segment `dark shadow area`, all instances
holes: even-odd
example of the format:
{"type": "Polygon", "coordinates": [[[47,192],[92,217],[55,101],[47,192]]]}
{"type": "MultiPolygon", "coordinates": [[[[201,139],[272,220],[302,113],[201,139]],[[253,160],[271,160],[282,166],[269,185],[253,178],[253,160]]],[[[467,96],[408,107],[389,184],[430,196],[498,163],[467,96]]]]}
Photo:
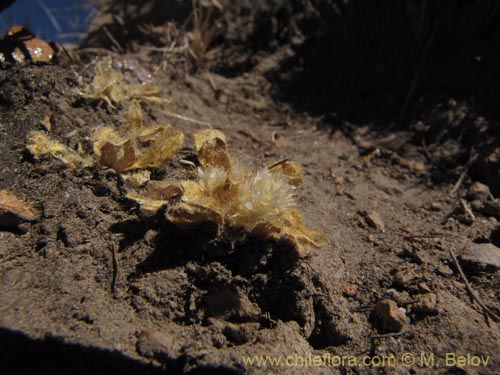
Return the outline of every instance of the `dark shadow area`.
{"type": "Polygon", "coordinates": [[[117,52],[134,51],[140,46],[152,41],[151,35],[145,34],[145,27],[152,26],[161,25],[168,21],[175,21],[181,24],[185,22],[191,13],[191,1],[161,0],[145,1],[135,0],[131,1],[127,0],[115,0],[107,2],[103,9],[100,9],[98,16],[94,19],[87,37],[81,45],[82,48],[92,47],[90,48],[100,47],[117,50],[117,52]]]}
{"type": "Polygon", "coordinates": [[[118,352],[113,352],[102,349],[74,344],[67,344],[55,338],[47,338],[43,340],[32,339],[22,333],[0,327],[0,367],[4,374],[34,374],[49,373],[53,375],[60,374],[107,374],[140,374],[149,375],[164,374],[163,370],[150,364],[144,363],[125,356],[118,352]]]}
{"type": "Polygon", "coordinates": [[[497,227],[496,229],[492,231],[490,235],[490,239],[492,244],[498,247],[500,247],[500,227],[497,227]]]}
{"type": "Polygon", "coordinates": [[[497,94],[500,81],[499,61],[500,55],[495,47],[500,39],[499,13],[494,1],[486,1],[479,6],[468,2],[411,0],[406,2],[380,2],[369,0],[359,1],[311,0],[309,4],[312,10],[304,11],[303,17],[298,19],[297,26],[305,37],[304,42],[294,48],[294,55],[282,62],[282,67],[274,78],[284,100],[291,102],[297,110],[318,114],[334,111],[350,122],[377,121],[386,122],[391,119],[410,118],[422,96],[433,96],[450,91],[454,97],[493,96],[497,94]]]}
{"type": "MultiPolygon", "coordinates": [[[[218,262],[228,269],[234,274],[246,277],[259,273],[265,273],[271,270],[286,272],[294,268],[299,260],[287,244],[277,244],[276,241],[249,236],[242,231],[231,228],[226,228],[223,234],[219,233],[217,224],[210,222],[201,223],[191,228],[180,228],[165,220],[161,226],[157,227],[158,231],[154,239],[154,249],[148,257],[138,265],[136,270],[138,274],[155,272],[164,269],[182,266],[192,262],[202,265],[218,262]]],[[[129,232],[124,242],[139,238],[129,232]]]]}
{"type": "Polygon", "coordinates": [[[218,257],[208,255],[204,250],[208,248],[218,247],[222,248],[222,243],[219,247],[215,242],[217,229],[215,224],[209,222],[201,224],[190,230],[184,230],[177,227],[164,219],[162,225],[157,227],[158,231],[153,241],[154,245],[154,249],[148,257],[144,261],[137,265],[136,273],[139,274],[156,272],[163,269],[172,268],[184,265],[191,261],[204,263],[212,261],[218,257]]]}
{"type": "Polygon", "coordinates": [[[157,214],[152,218],[140,218],[123,221],[115,223],[110,226],[110,231],[113,233],[120,233],[124,236],[120,241],[119,248],[121,252],[136,242],[143,239],[147,231],[152,228],[156,228],[158,224],[157,221],[157,214]]]}
{"type": "Polygon", "coordinates": [[[294,0],[283,2],[276,0],[252,0],[244,5],[228,4],[226,18],[231,19],[219,60],[212,70],[231,78],[247,72],[268,58],[275,67],[264,72],[274,88],[274,97],[291,105],[293,109],[321,119],[321,128],[339,130],[355,141],[359,126],[370,126],[372,141],[392,135],[400,139],[396,144],[371,142],[374,147],[386,147],[401,154],[405,154],[404,146],[419,145],[434,170],[432,179],[449,182],[458,177],[471,156],[477,153],[476,161],[469,167],[468,176],[490,185],[494,194],[499,194],[500,178],[500,125],[500,53],[497,46],[500,42],[500,4],[495,1],[472,2],[448,0],[437,2],[419,0],[378,2],[374,0],[294,0]],[[410,137],[401,136],[401,131],[413,133],[410,137]]]}

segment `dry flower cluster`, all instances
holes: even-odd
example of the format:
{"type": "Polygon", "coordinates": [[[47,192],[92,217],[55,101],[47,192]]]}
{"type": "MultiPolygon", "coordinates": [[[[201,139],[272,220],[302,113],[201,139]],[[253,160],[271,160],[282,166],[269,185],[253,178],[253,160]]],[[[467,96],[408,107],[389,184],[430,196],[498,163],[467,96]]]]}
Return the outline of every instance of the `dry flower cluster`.
{"type": "Polygon", "coordinates": [[[302,170],[298,164],[290,161],[284,161],[267,168],[260,169],[255,174],[245,170],[233,161],[227,151],[225,135],[220,130],[202,130],[194,135],[198,156],[199,166],[196,180],[150,181],[142,194],[130,193],[128,197],[139,202],[144,210],[156,211],[167,204],[168,208],[166,215],[168,220],[181,227],[192,227],[203,222],[211,222],[217,225],[219,235],[223,236],[227,228],[243,229],[248,235],[257,236],[282,242],[293,249],[299,257],[306,256],[309,246],[318,248],[327,244],[327,238],[323,233],[306,228],[302,214],[296,209],[293,191],[294,187],[302,182],[302,170]]]}

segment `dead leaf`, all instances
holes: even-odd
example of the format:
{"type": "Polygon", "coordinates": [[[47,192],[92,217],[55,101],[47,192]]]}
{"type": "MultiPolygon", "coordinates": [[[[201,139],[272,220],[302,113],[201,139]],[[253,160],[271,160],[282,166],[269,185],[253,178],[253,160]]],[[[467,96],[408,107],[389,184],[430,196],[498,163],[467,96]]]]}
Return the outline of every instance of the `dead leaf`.
{"type": "Polygon", "coordinates": [[[42,126],[46,129],[46,131],[50,132],[51,130],[52,125],[51,122],[51,117],[47,115],[48,116],[45,116],[41,122],[42,126]]]}
{"type": "Polygon", "coordinates": [[[167,219],[180,226],[189,226],[204,222],[213,222],[221,226],[224,224],[223,215],[214,207],[210,207],[210,206],[192,202],[188,202],[184,203],[181,203],[171,208],[167,214],[167,219]]]}
{"type": "Polygon", "coordinates": [[[118,144],[113,144],[109,142],[105,143],[100,150],[99,164],[109,167],[113,169],[119,174],[125,170],[131,167],[135,163],[136,159],[136,151],[132,141],[130,139],[118,144]]]}
{"type": "Polygon", "coordinates": [[[177,202],[180,200],[183,194],[183,190],[180,186],[179,182],[173,181],[157,181],[153,180],[148,182],[146,186],[145,193],[146,197],[159,200],[164,200],[170,203],[177,202]]]}
{"type": "Polygon", "coordinates": [[[132,167],[135,168],[158,167],[162,166],[167,161],[172,158],[177,151],[182,147],[184,140],[184,134],[178,131],[172,130],[165,130],[159,134],[154,143],[147,148],[132,167]]]}
{"type": "Polygon", "coordinates": [[[59,142],[51,139],[46,135],[42,132],[38,131],[33,131],[28,136],[28,142],[27,147],[36,160],[42,156],[47,155],[56,155],[54,154],[69,152],[66,146],[59,142]]]}
{"type": "Polygon", "coordinates": [[[201,146],[198,153],[198,159],[202,167],[206,168],[210,166],[216,166],[221,167],[227,171],[231,171],[232,167],[231,161],[226,149],[226,143],[222,139],[218,138],[214,138],[204,142],[201,146]]]}
{"type": "Polygon", "coordinates": [[[143,127],[144,123],[144,117],[142,109],[140,105],[136,100],[132,100],[128,107],[126,116],[125,120],[125,128],[129,131],[143,127]]]}
{"type": "Polygon", "coordinates": [[[95,130],[92,137],[93,145],[93,152],[99,159],[101,155],[101,150],[103,146],[107,143],[119,144],[124,141],[120,135],[117,130],[111,127],[102,127],[104,128],[99,128],[95,130]]]}
{"type": "Polygon", "coordinates": [[[141,187],[149,181],[151,177],[151,171],[145,170],[137,170],[139,171],[128,172],[122,173],[121,176],[127,185],[137,188],[141,187]]]}
{"type": "Polygon", "coordinates": [[[303,184],[303,173],[301,165],[297,163],[292,161],[285,160],[274,164],[269,167],[269,171],[275,173],[281,171],[282,174],[288,178],[288,183],[293,186],[297,186],[303,184]]]}
{"type": "Polygon", "coordinates": [[[225,135],[222,131],[214,129],[206,129],[197,132],[194,134],[194,138],[195,144],[197,151],[199,151],[204,143],[211,140],[219,138],[225,145],[226,143],[226,139],[225,135]]]}
{"type": "Polygon", "coordinates": [[[205,197],[205,193],[203,189],[197,182],[190,180],[185,180],[180,182],[180,185],[183,191],[183,200],[186,202],[197,201],[202,199],[205,197]]]}
{"type": "Polygon", "coordinates": [[[37,210],[33,208],[31,204],[25,202],[18,198],[12,193],[6,190],[0,190],[0,226],[12,228],[18,226],[23,221],[34,221],[40,218],[40,214],[37,210]]]}
{"type": "Polygon", "coordinates": [[[153,199],[145,197],[142,195],[134,193],[129,193],[128,195],[127,193],[127,198],[131,199],[139,203],[141,210],[146,212],[155,213],[160,209],[169,203],[168,201],[159,199],[153,199]]]}

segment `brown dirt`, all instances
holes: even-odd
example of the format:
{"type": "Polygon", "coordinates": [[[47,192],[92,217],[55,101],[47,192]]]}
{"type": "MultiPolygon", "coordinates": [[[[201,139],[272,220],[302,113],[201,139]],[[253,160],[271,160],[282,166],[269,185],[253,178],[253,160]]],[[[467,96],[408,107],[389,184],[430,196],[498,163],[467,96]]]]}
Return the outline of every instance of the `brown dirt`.
{"type": "MultiPolygon", "coordinates": [[[[358,122],[355,127],[335,126],[338,120],[301,112],[273,97],[276,92],[266,77],[280,69],[280,61],[289,51],[283,49],[259,57],[245,74],[200,73],[174,78],[159,74],[154,81],[172,101],[168,111],[210,123],[227,134],[229,150],[244,164],[257,169],[287,157],[304,165],[304,184],[297,189],[297,201],[309,227],[325,232],[332,242],[295,263],[273,244],[252,240],[242,243],[229,255],[213,256],[200,250],[206,227],[190,233],[180,231],[165,220],[162,213],[146,217],[126,198],[124,186],[114,171],[100,167],[70,170],[54,159],[35,161],[25,149],[27,133],[42,129],[41,121],[49,114],[53,137],[74,148],[78,139],[86,138],[95,125],[120,123],[121,111],[111,111],[105,104],[84,102],[74,91],[84,74],[81,67],[20,65],[0,70],[0,187],[34,203],[42,218],[15,231],[4,227],[0,233],[0,363],[11,373],[48,369],[55,373],[117,373],[268,374],[372,374],[497,374],[500,367],[500,328],[469,295],[448,251],[452,249],[460,256],[474,243],[498,243],[499,210],[474,209],[475,220],[471,223],[460,209],[460,200],[472,181],[468,176],[455,194],[449,194],[466,159],[451,135],[424,149],[419,130],[385,132],[358,122]],[[441,367],[428,368],[419,362],[410,367],[292,367],[247,365],[242,356],[271,355],[284,357],[296,354],[375,356],[433,353],[441,367]],[[405,309],[410,322],[403,334],[395,337],[371,337],[387,333],[375,311],[376,303],[388,297],[405,309]],[[490,356],[488,366],[444,367],[446,353],[490,356]],[[418,311],[418,300],[429,291],[437,295],[436,311],[418,311]],[[271,147],[273,133],[283,141],[271,147]],[[265,142],[250,139],[249,132],[265,142]]],[[[187,135],[186,145],[175,159],[152,174],[156,180],[188,168],[180,159],[194,160],[193,133],[207,126],[173,118],[156,105],[147,107],[147,116],[160,123],[169,123],[187,135]]],[[[488,308],[500,315],[499,270],[464,269],[469,280],[488,308]]],[[[473,123],[483,115],[453,102],[446,108],[438,107],[426,112],[430,123],[448,119],[451,130],[457,117],[473,123]]]]}

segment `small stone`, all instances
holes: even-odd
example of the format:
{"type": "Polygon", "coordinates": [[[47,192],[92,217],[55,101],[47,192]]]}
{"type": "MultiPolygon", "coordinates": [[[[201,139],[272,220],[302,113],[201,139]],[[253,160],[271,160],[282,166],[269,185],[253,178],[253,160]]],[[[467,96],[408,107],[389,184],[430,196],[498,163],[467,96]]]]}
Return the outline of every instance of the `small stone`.
{"type": "Polygon", "coordinates": [[[418,287],[421,292],[430,293],[431,291],[430,287],[424,282],[422,282],[418,284],[418,287]]]}
{"type": "Polygon", "coordinates": [[[407,323],[407,319],[405,314],[397,305],[395,301],[389,299],[385,299],[378,302],[375,308],[375,311],[378,317],[382,320],[384,329],[391,331],[398,332],[402,330],[407,323]]]}
{"type": "Polygon", "coordinates": [[[240,321],[253,321],[258,320],[260,313],[260,309],[250,301],[248,297],[243,292],[226,287],[227,288],[214,288],[206,295],[205,300],[206,312],[208,316],[230,320],[234,319],[240,321]]]}
{"type": "Polygon", "coordinates": [[[181,345],[177,339],[167,332],[155,331],[145,332],[139,337],[137,344],[137,351],[142,355],[148,358],[162,358],[163,360],[172,361],[176,360],[181,354],[181,345]]]}
{"type": "Polygon", "coordinates": [[[394,274],[392,281],[393,281],[393,284],[401,287],[406,288],[410,286],[416,282],[417,280],[421,279],[422,276],[416,271],[412,269],[402,269],[394,274]]]}
{"type": "Polygon", "coordinates": [[[345,182],[345,178],[342,176],[335,176],[334,179],[334,184],[337,185],[343,185],[345,182]]]}
{"type": "Polygon", "coordinates": [[[385,229],[385,225],[379,213],[375,211],[365,211],[361,213],[365,218],[369,226],[380,231],[384,231],[385,229]]]}
{"type": "Polygon", "coordinates": [[[437,305],[437,295],[434,293],[427,293],[422,295],[421,295],[418,301],[414,304],[413,305],[413,309],[415,312],[419,312],[429,314],[437,314],[438,311],[436,307],[437,305]]]}
{"type": "Polygon", "coordinates": [[[483,243],[479,244],[472,244],[466,248],[465,253],[458,257],[463,267],[474,271],[489,272],[495,272],[500,270],[500,248],[490,243],[483,243]]]}
{"type": "Polygon", "coordinates": [[[447,277],[449,277],[453,275],[453,270],[449,267],[445,265],[441,265],[437,267],[436,272],[441,275],[447,277]]]}
{"type": "Polygon", "coordinates": [[[485,201],[480,210],[481,213],[487,216],[490,216],[495,218],[500,219],[500,200],[498,199],[494,199],[496,200],[491,200],[485,201]]]}
{"type": "Polygon", "coordinates": [[[490,195],[490,190],[488,186],[479,182],[476,182],[472,183],[467,192],[466,196],[469,201],[478,200],[482,202],[486,201],[490,195]]]}
{"type": "Polygon", "coordinates": [[[11,193],[6,190],[0,190],[0,227],[15,228],[23,222],[38,220],[40,213],[29,204],[24,202],[11,193]]]}
{"type": "Polygon", "coordinates": [[[258,331],[260,327],[260,323],[246,323],[238,324],[226,323],[226,324],[223,330],[223,334],[230,340],[239,344],[247,343],[254,334],[254,333],[258,331]]]}
{"type": "Polygon", "coordinates": [[[358,286],[355,284],[347,284],[343,286],[342,291],[343,295],[347,297],[355,297],[358,291],[358,286]]]}
{"type": "Polygon", "coordinates": [[[441,203],[437,202],[432,202],[430,206],[430,210],[433,211],[438,212],[443,210],[443,207],[441,203]]]}
{"type": "Polygon", "coordinates": [[[475,212],[479,212],[483,207],[483,201],[479,200],[480,199],[476,199],[469,202],[469,204],[471,209],[475,212]]]}

